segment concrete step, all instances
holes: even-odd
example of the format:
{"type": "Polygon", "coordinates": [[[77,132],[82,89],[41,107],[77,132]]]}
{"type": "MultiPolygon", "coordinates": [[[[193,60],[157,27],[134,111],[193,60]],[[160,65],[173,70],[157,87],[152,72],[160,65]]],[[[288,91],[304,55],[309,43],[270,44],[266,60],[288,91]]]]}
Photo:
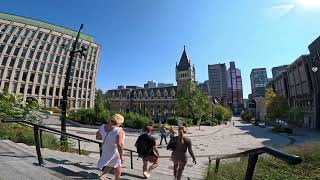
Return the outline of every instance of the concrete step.
{"type": "Polygon", "coordinates": [[[0,140],[0,170],[1,180],[14,180],[18,179],[37,180],[45,179],[56,180],[63,178],[63,175],[47,169],[41,166],[37,166],[34,162],[35,157],[32,155],[21,150],[14,145],[3,140],[0,140]]]}
{"type": "MultiPolygon", "coordinates": [[[[78,178],[87,179],[97,179],[100,172],[96,166],[98,159],[82,155],[57,151],[44,148],[45,149],[40,149],[45,162],[45,166],[44,164],[43,167],[56,171],[60,174],[64,174],[62,175],[66,177],[60,177],[63,179],[80,179],[78,178]]],[[[129,158],[124,166],[127,168],[123,168],[123,171],[121,179],[128,179],[132,180],[139,179],[144,179],[142,175],[142,171],[140,169],[142,166],[141,158],[137,163],[140,162],[138,167],[134,169],[130,169],[130,163],[129,158]]],[[[16,146],[16,148],[23,152],[27,152],[32,155],[33,163],[37,163],[36,151],[34,146],[30,146],[20,143],[14,143],[10,141],[7,143],[12,146],[16,146]]],[[[173,179],[173,177],[169,175],[161,174],[157,173],[153,173],[149,179],[153,180],[168,179],[173,179]]],[[[108,177],[115,178],[111,173],[108,177]]]]}

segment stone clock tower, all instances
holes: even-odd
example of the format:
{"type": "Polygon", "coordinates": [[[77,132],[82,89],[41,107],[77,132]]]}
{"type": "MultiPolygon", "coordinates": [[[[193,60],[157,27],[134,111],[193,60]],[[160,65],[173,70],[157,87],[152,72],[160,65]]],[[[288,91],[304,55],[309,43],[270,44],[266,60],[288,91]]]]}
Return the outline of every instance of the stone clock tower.
{"type": "Polygon", "coordinates": [[[176,64],[176,75],[177,87],[178,91],[185,85],[189,82],[194,83],[195,83],[195,68],[193,64],[192,66],[190,59],[188,58],[184,45],[184,49],[180,60],[179,63],[176,64]]]}

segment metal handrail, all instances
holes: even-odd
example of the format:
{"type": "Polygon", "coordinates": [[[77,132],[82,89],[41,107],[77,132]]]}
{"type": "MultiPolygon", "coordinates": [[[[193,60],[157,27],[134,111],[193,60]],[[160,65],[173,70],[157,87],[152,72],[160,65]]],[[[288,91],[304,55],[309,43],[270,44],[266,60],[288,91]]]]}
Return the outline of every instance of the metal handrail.
{"type": "MultiPolygon", "coordinates": [[[[42,131],[48,132],[49,133],[61,135],[62,134],[67,136],[72,139],[78,140],[78,153],[81,154],[80,144],[80,140],[81,141],[92,143],[95,143],[99,145],[100,153],[100,157],[102,152],[101,153],[102,142],[86,138],[69,133],[65,132],[49,127],[42,125],[36,124],[32,122],[28,121],[18,120],[2,120],[2,122],[7,123],[17,123],[27,125],[25,124],[32,126],[34,129],[34,133],[36,148],[39,165],[44,164],[40,149],[40,147],[43,148],[42,139],[42,131]]],[[[125,151],[129,151],[130,153],[131,169],[133,169],[133,153],[136,153],[136,151],[124,148],[125,151]]]]}
{"type": "Polygon", "coordinates": [[[253,149],[238,153],[225,155],[212,157],[211,155],[209,158],[209,168],[208,175],[210,172],[211,164],[214,159],[216,160],[215,171],[217,174],[221,158],[222,159],[228,159],[233,158],[244,157],[249,155],[247,168],[246,171],[245,180],[251,180],[252,178],[256,163],[259,155],[266,153],[272,156],[282,160],[286,162],[289,165],[296,165],[302,163],[302,158],[298,156],[289,154],[270,147],[261,147],[259,148],[253,149]]]}

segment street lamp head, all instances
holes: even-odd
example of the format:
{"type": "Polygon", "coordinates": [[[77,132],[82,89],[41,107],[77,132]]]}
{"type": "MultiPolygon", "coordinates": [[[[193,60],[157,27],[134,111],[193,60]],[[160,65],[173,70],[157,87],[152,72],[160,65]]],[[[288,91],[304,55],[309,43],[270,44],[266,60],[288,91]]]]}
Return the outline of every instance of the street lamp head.
{"type": "Polygon", "coordinates": [[[312,67],[312,71],[315,72],[317,72],[318,68],[319,67],[314,67],[316,66],[312,67]]]}

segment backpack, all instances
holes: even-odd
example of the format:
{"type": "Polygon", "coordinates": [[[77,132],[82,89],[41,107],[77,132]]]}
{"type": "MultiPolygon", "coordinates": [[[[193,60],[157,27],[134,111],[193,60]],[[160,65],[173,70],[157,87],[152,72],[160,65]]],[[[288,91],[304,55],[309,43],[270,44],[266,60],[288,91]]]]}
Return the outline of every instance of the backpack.
{"type": "Polygon", "coordinates": [[[150,140],[147,138],[149,138],[148,136],[150,135],[141,135],[138,139],[136,143],[137,152],[139,157],[144,158],[152,154],[153,150],[153,148],[150,144],[150,140]]]}

